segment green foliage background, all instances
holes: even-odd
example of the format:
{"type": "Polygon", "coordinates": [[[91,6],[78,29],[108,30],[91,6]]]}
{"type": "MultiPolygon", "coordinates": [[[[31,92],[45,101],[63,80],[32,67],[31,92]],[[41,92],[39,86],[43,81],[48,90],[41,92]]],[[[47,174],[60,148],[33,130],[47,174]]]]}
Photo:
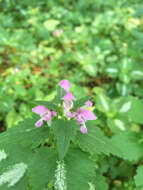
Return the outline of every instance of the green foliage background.
{"type": "MultiPolygon", "coordinates": [[[[72,91],[78,99],[92,93],[92,99],[95,103],[95,112],[98,117],[96,123],[97,129],[93,128],[89,126],[89,132],[85,138],[80,134],[78,135],[80,142],[77,140],[82,149],[90,151],[96,163],[97,175],[95,178],[96,190],[110,189],[115,190],[139,190],[143,189],[143,134],[142,130],[143,120],[142,112],[143,108],[143,5],[142,1],[125,0],[90,0],[86,1],[80,0],[68,1],[60,0],[51,1],[37,0],[28,0],[20,1],[0,0],[0,130],[1,132],[13,126],[23,119],[32,115],[31,110],[34,100],[39,100],[49,101],[53,99],[56,93],[56,86],[59,81],[66,78],[72,82],[72,91]],[[102,139],[107,140],[102,133],[111,138],[111,140],[122,152],[122,156],[117,154],[115,150],[111,151],[122,159],[115,156],[97,156],[96,152],[103,152],[108,155],[108,143],[99,148],[98,143],[102,143],[102,139]],[[99,134],[102,138],[93,140],[94,134],[99,134]]],[[[62,152],[61,157],[66,153],[62,152]]]]}

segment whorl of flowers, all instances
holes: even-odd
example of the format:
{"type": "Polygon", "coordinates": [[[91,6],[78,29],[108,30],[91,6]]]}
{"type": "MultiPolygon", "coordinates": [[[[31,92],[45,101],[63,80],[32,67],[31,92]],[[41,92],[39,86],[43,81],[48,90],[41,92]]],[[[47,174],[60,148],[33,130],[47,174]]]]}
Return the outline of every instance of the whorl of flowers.
{"type": "MultiPolygon", "coordinates": [[[[59,84],[62,90],[63,88],[66,94],[62,97],[63,92],[61,91],[62,106],[66,116],[69,119],[76,119],[80,127],[80,131],[84,134],[87,133],[86,121],[89,120],[96,120],[96,117],[94,113],[88,109],[86,108],[88,107],[92,107],[92,102],[88,100],[83,106],[74,111],[71,111],[73,107],[74,103],[75,100],[76,102],[76,99],[73,94],[69,91],[70,89],[71,83],[67,80],[62,80],[59,84]]],[[[39,127],[43,125],[43,121],[46,121],[49,126],[51,123],[52,117],[54,117],[58,116],[58,112],[53,110],[49,110],[49,109],[42,105],[35,106],[37,107],[32,108],[32,112],[33,112],[40,115],[40,118],[35,124],[36,127],[39,127]]]]}

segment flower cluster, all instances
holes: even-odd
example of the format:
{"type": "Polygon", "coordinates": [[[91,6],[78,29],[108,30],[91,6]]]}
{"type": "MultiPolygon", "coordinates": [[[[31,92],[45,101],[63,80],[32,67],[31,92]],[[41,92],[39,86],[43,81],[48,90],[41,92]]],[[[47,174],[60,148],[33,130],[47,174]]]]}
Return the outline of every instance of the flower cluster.
{"type": "Polygon", "coordinates": [[[57,116],[57,112],[55,111],[51,111],[47,108],[44,106],[40,105],[38,106],[37,106],[33,108],[32,107],[32,112],[33,112],[40,115],[40,120],[37,121],[35,125],[37,127],[39,127],[43,125],[43,121],[45,120],[49,126],[51,123],[52,116],[57,116]]]}
{"type": "MultiPolygon", "coordinates": [[[[96,117],[94,113],[88,109],[86,108],[88,107],[92,107],[92,102],[88,100],[83,107],[78,108],[77,110],[72,112],[71,110],[72,110],[74,103],[73,101],[76,101],[76,99],[73,94],[69,91],[70,89],[71,84],[70,83],[68,80],[62,80],[59,84],[61,88],[65,90],[66,94],[62,97],[63,102],[62,103],[63,108],[65,112],[66,116],[68,119],[72,119],[72,118],[77,120],[77,121],[80,126],[80,131],[85,134],[86,132],[87,134],[87,129],[86,124],[85,124],[87,120],[96,120],[96,117]]],[[[37,121],[35,125],[36,127],[40,127],[43,123],[44,119],[46,121],[48,125],[50,125],[52,117],[55,116],[57,116],[57,112],[55,111],[51,111],[47,108],[44,106],[40,105],[32,109],[33,112],[40,115],[40,120],[37,121]]],[[[61,92],[61,97],[62,95],[62,90],[61,92]]]]}

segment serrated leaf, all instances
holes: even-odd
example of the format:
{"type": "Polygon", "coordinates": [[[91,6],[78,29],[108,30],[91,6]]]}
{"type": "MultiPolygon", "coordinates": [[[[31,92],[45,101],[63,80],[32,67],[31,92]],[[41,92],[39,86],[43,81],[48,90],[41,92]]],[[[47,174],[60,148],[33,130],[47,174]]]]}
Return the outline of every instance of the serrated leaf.
{"type": "Polygon", "coordinates": [[[48,183],[52,180],[53,180],[55,173],[57,157],[57,152],[56,154],[55,150],[44,147],[42,147],[34,156],[31,160],[30,164],[31,168],[30,174],[31,178],[30,182],[32,187],[33,187],[33,190],[38,190],[43,188],[44,189],[48,183]],[[37,168],[36,166],[37,164],[37,168]]]}
{"type": "Polygon", "coordinates": [[[134,177],[136,186],[139,187],[143,187],[143,165],[142,165],[138,167],[137,170],[137,175],[134,177]]]}
{"type": "Polygon", "coordinates": [[[57,167],[55,173],[55,179],[54,186],[55,190],[67,190],[67,186],[66,173],[65,163],[64,160],[60,160],[62,161],[57,161],[57,167]]]}
{"type": "Polygon", "coordinates": [[[25,190],[30,186],[34,190],[40,190],[38,189],[46,190],[49,183],[55,178],[55,183],[60,183],[56,185],[64,184],[62,180],[64,180],[65,188],[61,187],[65,190],[66,186],[68,190],[76,190],[80,189],[80,187],[84,190],[88,189],[88,182],[91,181],[94,175],[94,162],[89,159],[89,154],[85,153],[78,149],[71,149],[68,153],[64,161],[61,161],[66,164],[57,169],[56,163],[57,159],[57,154],[53,149],[46,147],[41,147],[34,152],[28,149],[18,145],[10,145],[9,147],[7,146],[3,148],[8,155],[8,157],[2,161],[2,163],[0,166],[0,186],[1,190],[9,189],[10,190],[25,190]],[[14,173],[9,177],[4,173],[9,174],[14,173]],[[2,176],[6,176],[6,179],[1,178],[2,176]],[[13,168],[17,167],[17,169],[13,171],[13,168]],[[61,174],[64,174],[63,179],[61,175],[61,174]],[[24,167],[24,171],[20,170],[24,167]]]}
{"type": "Polygon", "coordinates": [[[70,150],[65,158],[65,166],[67,173],[66,171],[67,186],[67,190],[78,190],[80,189],[85,190],[89,189],[88,181],[89,183],[92,179],[94,175],[94,162],[89,159],[89,155],[87,153],[80,151],[82,150],[76,149],[72,149],[74,150],[70,150]]]}
{"type": "Polygon", "coordinates": [[[78,137],[77,138],[79,145],[81,148],[81,149],[85,150],[91,154],[96,154],[103,153],[107,155],[112,154],[119,155],[120,153],[116,147],[115,147],[113,143],[111,143],[110,139],[104,136],[103,132],[91,122],[87,122],[87,124],[86,125],[88,130],[86,134],[82,134],[81,132],[78,133],[78,137]]]}
{"type": "Polygon", "coordinates": [[[62,160],[66,154],[68,150],[70,142],[74,137],[76,133],[76,125],[77,127],[76,121],[71,121],[73,120],[66,121],[58,119],[56,119],[52,124],[53,131],[56,139],[57,141],[57,145],[59,154],[59,158],[62,160]]]}
{"type": "Polygon", "coordinates": [[[18,124],[18,125],[7,130],[7,131],[0,134],[0,143],[2,143],[9,146],[9,144],[20,144],[24,146],[28,146],[32,148],[37,146],[44,142],[47,137],[48,139],[49,128],[47,127],[41,126],[43,127],[37,128],[35,126],[35,122],[36,122],[38,117],[33,117],[35,118],[30,118],[26,119],[18,124]]]}
{"type": "Polygon", "coordinates": [[[9,155],[8,156],[5,160],[3,160],[1,165],[0,166],[0,189],[3,190],[7,189],[10,190],[24,190],[28,188],[29,186],[32,187],[32,190],[37,190],[41,189],[46,190],[46,188],[45,188],[52,179],[53,179],[56,166],[57,155],[54,150],[47,147],[42,147],[35,152],[32,151],[27,148],[23,148],[22,146],[16,145],[15,146],[11,145],[8,147],[9,146],[4,147],[5,152],[9,155]]]}
{"type": "Polygon", "coordinates": [[[140,143],[139,141],[140,139],[138,134],[134,132],[124,131],[125,132],[121,132],[113,136],[111,140],[114,145],[122,152],[122,157],[127,160],[132,161],[138,161],[143,155],[143,143],[140,143]]]}

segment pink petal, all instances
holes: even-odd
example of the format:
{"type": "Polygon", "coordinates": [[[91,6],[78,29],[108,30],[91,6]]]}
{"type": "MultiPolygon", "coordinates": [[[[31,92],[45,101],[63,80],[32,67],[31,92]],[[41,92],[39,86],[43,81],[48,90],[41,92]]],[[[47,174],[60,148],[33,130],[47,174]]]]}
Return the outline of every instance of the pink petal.
{"type": "Polygon", "coordinates": [[[67,100],[76,100],[76,98],[71,94],[73,93],[68,92],[67,93],[62,99],[67,100]]]}
{"type": "Polygon", "coordinates": [[[83,119],[81,114],[79,114],[76,118],[76,119],[79,125],[80,124],[84,124],[85,123],[84,118],[83,119]]]}
{"type": "Polygon", "coordinates": [[[43,125],[43,121],[41,119],[39,120],[35,123],[36,128],[37,127],[41,127],[43,125]]]}
{"type": "Polygon", "coordinates": [[[72,117],[74,117],[78,115],[76,114],[78,113],[74,112],[72,113],[72,117]]]}
{"type": "Polygon", "coordinates": [[[52,116],[51,112],[50,111],[48,115],[47,113],[44,117],[41,118],[44,120],[48,122],[50,121],[52,116]]]}
{"type": "Polygon", "coordinates": [[[63,106],[65,110],[69,110],[73,107],[73,103],[71,99],[64,99],[63,104],[63,106]]]}
{"type": "Polygon", "coordinates": [[[96,116],[95,115],[92,111],[82,108],[81,108],[77,110],[78,113],[82,115],[82,117],[86,120],[96,120],[96,116]]]}
{"type": "Polygon", "coordinates": [[[89,100],[84,104],[88,107],[92,107],[93,103],[89,100]]]}
{"type": "Polygon", "coordinates": [[[73,114],[68,110],[66,112],[67,117],[69,118],[73,118],[73,114]]]}
{"type": "Polygon", "coordinates": [[[63,88],[64,88],[66,92],[68,92],[70,88],[71,84],[68,80],[64,80],[60,81],[59,85],[63,88]]]}
{"type": "Polygon", "coordinates": [[[32,107],[32,112],[36,113],[37,114],[41,114],[39,115],[46,113],[44,112],[49,111],[47,110],[49,109],[44,106],[40,105],[38,106],[37,106],[33,108],[32,107]]]}
{"type": "Polygon", "coordinates": [[[68,109],[66,112],[67,117],[72,118],[76,116],[78,114],[75,112],[71,113],[68,109]]]}
{"type": "Polygon", "coordinates": [[[87,129],[85,125],[84,125],[82,126],[81,126],[80,130],[83,134],[87,133],[87,129]]]}
{"type": "Polygon", "coordinates": [[[51,111],[51,115],[53,116],[57,116],[57,112],[55,111],[51,111]]]}

